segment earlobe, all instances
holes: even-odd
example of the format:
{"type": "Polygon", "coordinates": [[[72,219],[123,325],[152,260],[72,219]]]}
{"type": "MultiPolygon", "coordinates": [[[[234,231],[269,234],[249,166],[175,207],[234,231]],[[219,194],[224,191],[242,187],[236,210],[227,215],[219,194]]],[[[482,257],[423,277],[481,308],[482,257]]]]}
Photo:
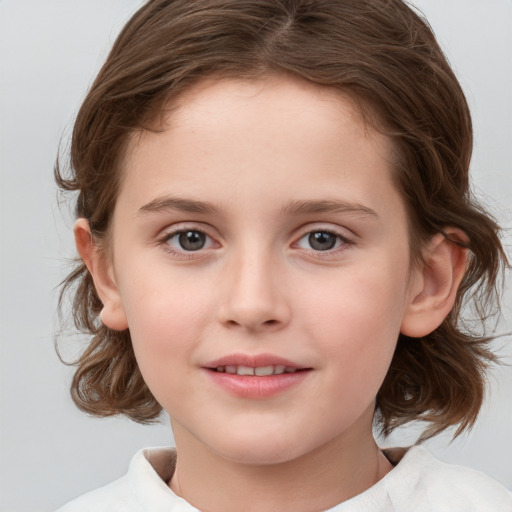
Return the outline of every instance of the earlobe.
{"type": "Polygon", "coordinates": [[[428,335],[440,325],[453,308],[457,295],[457,291],[465,273],[467,258],[467,250],[449,239],[457,239],[465,242],[468,238],[462,231],[455,228],[447,228],[444,234],[438,234],[433,237],[423,252],[423,264],[421,268],[416,269],[412,281],[410,298],[401,324],[401,333],[410,337],[422,337],[428,335]]]}
{"type": "Polygon", "coordinates": [[[88,221],[84,218],[80,218],[75,222],[74,229],[75,243],[78,251],[81,257],[88,269],[93,279],[96,291],[103,305],[103,308],[100,315],[101,321],[109,328],[120,331],[128,328],[127,321],[119,291],[114,278],[112,265],[104,251],[99,248],[92,235],[88,221]]]}

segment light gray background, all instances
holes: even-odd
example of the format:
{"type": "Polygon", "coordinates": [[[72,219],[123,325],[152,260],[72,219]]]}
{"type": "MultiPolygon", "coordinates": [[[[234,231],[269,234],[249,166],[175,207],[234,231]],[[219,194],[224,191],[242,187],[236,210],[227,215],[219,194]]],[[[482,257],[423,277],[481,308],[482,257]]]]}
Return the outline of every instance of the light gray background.
{"type": "MultiPolygon", "coordinates": [[[[121,475],[138,447],[172,443],[169,426],[142,427],[122,419],[93,420],[75,410],[67,390],[73,370],[62,365],[54,354],[53,341],[57,324],[55,287],[67,272],[66,259],[74,255],[71,232],[72,221],[66,204],[58,207],[51,171],[60,138],[68,133],[79,104],[120,28],[141,1],[133,0],[0,0],[0,390],[0,511],[5,512],[29,512],[50,511],[71,498],[121,475]]],[[[474,113],[476,144],[472,167],[475,183],[482,197],[494,197],[493,208],[504,225],[512,225],[512,60],[512,0],[417,0],[434,28],[465,89],[474,113]]],[[[491,376],[491,392],[474,431],[448,446],[448,435],[427,444],[438,457],[484,470],[512,489],[512,367],[500,367],[491,376]]],[[[509,291],[504,300],[504,320],[500,326],[501,333],[511,330],[512,295],[509,291]]],[[[512,364],[512,339],[508,336],[500,338],[501,354],[512,364]]],[[[80,340],[70,337],[61,342],[66,356],[77,352],[80,340]]],[[[412,432],[407,431],[390,439],[389,444],[404,444],[412,432]]]]}

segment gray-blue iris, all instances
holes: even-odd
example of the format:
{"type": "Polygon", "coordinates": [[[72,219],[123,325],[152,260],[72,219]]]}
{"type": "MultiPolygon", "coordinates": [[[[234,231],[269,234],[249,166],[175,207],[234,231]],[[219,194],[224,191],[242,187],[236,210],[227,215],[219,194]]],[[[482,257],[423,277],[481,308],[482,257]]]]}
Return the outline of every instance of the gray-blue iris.
{"type": "Polygon", "coordinates": [[[314,232],[309,235],[308,240],[311,247],[315,250],[320,251],[324,251],[332,249],[336,244],[337,237],[333,234],[328,232],[314,232]]]}
{"type": "Polygon", "coordinates": [[[185,250],[190,251],[195,251],[200,249],[204,247],[206,240],[205,234],[198,231],[184,231],[179,234],[179,243],[181,247],[185,250]]]}

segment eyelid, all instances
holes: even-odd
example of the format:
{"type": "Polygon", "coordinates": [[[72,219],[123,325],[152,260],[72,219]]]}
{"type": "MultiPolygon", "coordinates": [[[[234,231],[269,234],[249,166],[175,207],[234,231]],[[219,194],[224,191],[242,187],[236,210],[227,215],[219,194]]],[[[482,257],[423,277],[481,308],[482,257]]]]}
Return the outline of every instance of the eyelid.
{"type": "Polygon", "coordinates": [[[210,229],[203,227],[202,223],[184,222],[170,226],[163,230],[162,234],[157,238],[156,244],[163,247],[165,251],[181,258],[196,258],[204,255],[205,251],[213,248],[220,247],[220,244],[217,242],[215,237],[210,233],[210,229]],[[192,231],[204,234],[210,242],[207,247],[203,247],[194,251],[189,251],[172,246],[169,242],[171,240],[178,235],[188,231],[192,231]]]}
{"type": "MultiPolygon", "coordinates": [[[[182,258],[196,258],[204,256],[206,251],[221,247],[221,244],[216,240],[220,237],[211,234],[212,228],[200,222],[184,222],[174,224],[165,228],[157,239],[156,244],[162,246],[165,251],[182,258]],[[195,251],[188,251],[184,249],[175,248],[168,243],[172,238],[185,231],[196,231],[204,234],[210,241],[208,247],[203,247],[195,251]]],[[[357,235],[346,228],[339,226],[309,223],[307,225],[300,228],[300,234],[294,237],[292,248],[298,248],[320,257],[328,257],[345,250],[356,243],[357,235]],[[299,242],[307,236],[316,232],[322,232],[332,234],[342,242],[333,248],[323,251],[298,247],[299,242]]]]}
{"type": "Polygon", "coordinates": [[[323,251],[316,250],[312,248],[309,249],[305,248],[302,249],[319,256],[328,256],[347,249],[350,246],[355,244],[356,235],[350,232],[347,228],[328,226],[320,224],[314,225],[309,224],[302,228],[300,236],[296,237],[293,246],[298,246],[298,243],[306,237],[314,233],[318,233],[318,232],[331,234],[337,237],[342,243],[334,248],[323,251]]]}

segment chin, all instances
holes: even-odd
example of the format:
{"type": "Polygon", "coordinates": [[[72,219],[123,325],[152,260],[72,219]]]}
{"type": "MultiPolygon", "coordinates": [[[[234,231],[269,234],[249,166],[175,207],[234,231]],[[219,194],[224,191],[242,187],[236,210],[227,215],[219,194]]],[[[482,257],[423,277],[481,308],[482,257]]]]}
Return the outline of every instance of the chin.
{"type": "Polygon", "coordinates": [[[299,441],[290,446],[289,440],[278,440],[269,436],[260,439],[250,438],[235,439],[232,437],[225,445],[220,443],[212,446],[212,451],[216,452],[218,456],[235,463],[258,466],[283,464],[301,457],[304,453],[303,446],[299,441]]]}

